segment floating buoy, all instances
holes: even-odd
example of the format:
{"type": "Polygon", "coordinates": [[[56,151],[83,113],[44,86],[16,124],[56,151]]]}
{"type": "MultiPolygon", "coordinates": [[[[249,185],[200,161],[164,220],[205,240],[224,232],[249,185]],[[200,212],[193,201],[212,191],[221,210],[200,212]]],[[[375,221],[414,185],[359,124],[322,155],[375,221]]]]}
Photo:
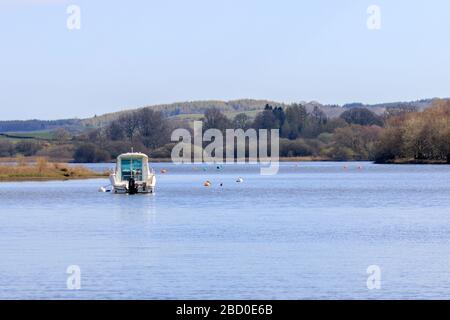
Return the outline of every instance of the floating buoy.
{"type": "Polygon", "coordinates": [[[167,170],[166,169],[162,169],[159,171],[163,174],[167,173],[167,170]]]}
{"type": "Polygon", "coordinates": [[[238,183],[242,183],[244,181],[242,177],[238,177],[236,181],[238,183]]]}
{"type": "Polygon", "coordinates": [[[204,184],[205,187],[210,187],[211,186],[211,182],[209,181],[205,181],[204,184]]]}
{"type": "Polygon", "coordinates": [[[112,187],[111,185],[107,185],[109,186],[100,187],[98,191],[103,193],[107,192],[111,192],[111,190],[107,188],[112,187]]]}

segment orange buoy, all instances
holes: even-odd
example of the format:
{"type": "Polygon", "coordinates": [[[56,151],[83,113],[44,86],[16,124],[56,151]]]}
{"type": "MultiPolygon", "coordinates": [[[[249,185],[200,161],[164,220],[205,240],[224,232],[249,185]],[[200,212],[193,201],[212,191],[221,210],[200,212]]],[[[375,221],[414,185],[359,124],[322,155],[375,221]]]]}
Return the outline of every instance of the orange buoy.
{"type": "Polygon", "coordinates": [[[205,187],[210,187],[212,185],[210,181],[205,181],[204,184],[205,187]]]}
{"type": "Polygon", "coordinates": [[[167,170],[166,169],[162,169],[159,171],[163,174],[167,173],[167,170]]]}

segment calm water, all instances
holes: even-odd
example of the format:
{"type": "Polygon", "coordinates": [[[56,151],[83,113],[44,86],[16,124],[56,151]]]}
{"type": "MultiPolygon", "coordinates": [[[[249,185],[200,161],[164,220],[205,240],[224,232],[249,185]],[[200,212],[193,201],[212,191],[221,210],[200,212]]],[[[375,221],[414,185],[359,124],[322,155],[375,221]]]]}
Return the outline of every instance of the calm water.
{"type": "MultiPolygon", "coordinates": [[[[30,298],[61,299],[137,299],[319,299],[357,298],[366,299],[402,298],[450,298],[450,166],[384,166],[365,163],[347,163],[348,169],[343,169],[343,163],[282,163],[279,175],[268,177],[260,176],[258,167],[230,165],[218,170],[215,166],[156,164],[155,169],[168,168],[168,174],[158,174],[157,195],[124,196],[96,192],[100,186],[108,184],[106,180],[28,183],[0,183],[0,299],[30,298]],[[81,269],[81,291],[71,291],[66,288],[66,270],[69,265],[78,265],[81,269]],[[367,290],[367,268],[371,265],[379,265],[382,271],[381,290],[367,290]],[[205,180],[213,181],[210,189],[202,186],[205,180]],[[234,182],[239,175],[245,179],[241,184],[234,182]]],[[[101,171],[110,165],[92,165],[101,171]]]]}

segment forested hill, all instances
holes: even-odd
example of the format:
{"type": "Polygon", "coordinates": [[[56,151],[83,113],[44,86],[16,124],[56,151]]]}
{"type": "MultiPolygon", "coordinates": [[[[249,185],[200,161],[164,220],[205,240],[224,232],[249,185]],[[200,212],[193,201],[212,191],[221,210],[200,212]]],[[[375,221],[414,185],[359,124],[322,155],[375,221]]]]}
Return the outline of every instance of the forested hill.
{"type": "Polygon", "coordinates": [[[355,103],[345,104],[343,107],[344,110],[355,108],[366,108],[378,114],[383,114],[387,110],[391,108],[406,108],[417,109],[419,112],[431,106],[434,100],[438,99],[424,99],[422,100],[406,102],[396,102],[384,103],[368,105],[360,103],[355,103]]]}
{"type": "MultiPolygon", "coordinates": [[[[233,113],[238,113],[245,112],[249,113],[263,110],[266,104],[277,105],[283,106],[284,104],[267,100],[260,100],[242,99],[228,102],[215,100],[203,101],[182,102],[169,104],[154,105],[145,107],[162,112],[166,117],[175,118],[184,118],[188,119],[203,115],[206,110],[210,108],[216,108],[228,115],[233,115],[233,113]]],[[[49,130],[59,128],[63,128],[70,131],[101,127],[108,124],[112,121],[118,119],[121,115],[138,110],[143,108],[131,108],[122,111],[95,116],[90,118],[82,119],[56,120],[52,121],[42,120],[30,120],[22,121],[16,120],[0,121],[0,132],[25,132],[49,130]]]]}
{"type": "MultiPolygon", "coordinates": [[[[214,100],[198,101],[182,102],[149,106],[143,108],[150,108],[153,110],[162,112],[164,116],[171,118],[195,118],[199,115],[203,115],[206,110],[211,108],[215,108],[228,115],[235,113],[258,111],[262,111],[267,104],[283,106],[285,104],[267,100],[263,100],[241,99],[243,100],[225,101],[214,100]]],[[[83,120],[83,123],[87,126],[100,127],[109,123],[114,120],[118,119],[121,115],[138,110],[143,109],[139,108],[137,109],[128,109],[123,111],[106,114],[83,120]]]]}
{"type": "MultiPolygon", "coordinates": [[[[242,100],[224,101],[213,100],[205,101],[196,101],[157,105],[145,107],[154,110],[161,111],[166,117],[192,120],[201,118],[207,109],[214,108],[219,110],[229,117],[233,117],[239,113],[245,113],[252,118],[267,105],[286,107],[287,104],[266,100],[240,99],[242,100]]],[[[21,132],[44,131],[53,130],[59,128],[63,128],[71,132],[77,132],[82,131],[87,128],[96,128],[104,126],[117,119],[124,114],[138,110],[139,109],[129,109],[127,110],[101,115],[85,119],[74,119],[47,121],[43,120],[11,121],[0,121],[0,132],[21,132]]],[[[334,105],[324,105],[317,102],[298,102],[306,107],[309,113],[316,107],[320,108],[328,118],[333,118],[337,117],[345,111],[352,108],[361,107],[369,109],[377,114],[383,114],[388,108],[403,107],[407,107],[416,108],[422,110],[430,106],[434,99],[428,99],[412,102],[399,102],[371,105],[367,105],[360,103],[353,103],[342,106],[334,105]]]]}
{"type": "Polygon", "coordinates": [[[81,120],[77,119],[67,119],[65,120],[27,120],[23,121],[19,120],[5,121],[0,121],[0,132],[21,132],[44,131],[53,130],[59,128],[63,128],[70,132],[79,132],[82,126],[81,120]]]}

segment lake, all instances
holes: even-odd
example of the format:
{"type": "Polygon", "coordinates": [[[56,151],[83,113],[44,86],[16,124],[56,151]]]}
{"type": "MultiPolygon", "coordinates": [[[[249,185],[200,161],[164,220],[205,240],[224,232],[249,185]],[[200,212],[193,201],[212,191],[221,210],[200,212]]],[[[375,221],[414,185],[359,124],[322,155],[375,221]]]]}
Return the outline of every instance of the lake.
{"type": "MultiPolygon", "coordinates": [[[[274,176],[260,176],[258,165],[226,165],[222,168],[211,165],[192,165],[154,164],[158,179],[156,195],[129,196],[98,192],[99,187],[109,184],[106,179],[54,182],[22,182],[0,183],[0,299],[327,299],[450,299],[450,166],[378,165],[367,163],[316,163],[281,163],[280,172],[274,176]],[[80,266],[81,274],[81,290],[67,289],[67,268],[72,265],[80,266]],[[373,265],[379,266],[381,273],[381,289],[369,290],[367,286],[367,268],[373,265]],[[213,183],[209,188],[202,186],[206,179],[213,183]],[[165,175],[159,173],[162,168],[169,170],[165,175]],[[237,177],[243,177],[243,183],[236,183],[237,177]]],[[[109,163],[88,166],[100,171],[113,166],[109,163]]]]}

